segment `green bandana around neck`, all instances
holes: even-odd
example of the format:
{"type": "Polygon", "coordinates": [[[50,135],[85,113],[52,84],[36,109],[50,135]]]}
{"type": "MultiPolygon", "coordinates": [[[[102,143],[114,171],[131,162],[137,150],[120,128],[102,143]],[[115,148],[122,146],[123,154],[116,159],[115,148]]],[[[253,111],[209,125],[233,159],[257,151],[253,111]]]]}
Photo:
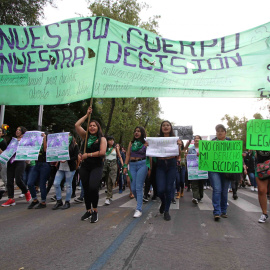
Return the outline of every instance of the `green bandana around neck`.
{"type": "Polygon", "coordinates": [[[106,155],[106,156],[110,155],[114,148],[113,147],[111,148],[107,148],[106,155]]]}
{"type": "Polygon", "coordinates": [[[139,140],[135,140],[132,144],[132,149],[131,147],[132,152],[136,152],[142,148],[144,144],[140,141],[139,140]]]}
{"type": "Polygon", "coordinates": [[[73,137],[72,136],[68,136],[69,144],[69,146],[72,142],[73,137]]]}
{"type": "Polygon", "coordinates": [[[92,145],[97,139],[97,137],[93,135],[90,135],[87,142],[87,148],[90,148],[92,145]]]}

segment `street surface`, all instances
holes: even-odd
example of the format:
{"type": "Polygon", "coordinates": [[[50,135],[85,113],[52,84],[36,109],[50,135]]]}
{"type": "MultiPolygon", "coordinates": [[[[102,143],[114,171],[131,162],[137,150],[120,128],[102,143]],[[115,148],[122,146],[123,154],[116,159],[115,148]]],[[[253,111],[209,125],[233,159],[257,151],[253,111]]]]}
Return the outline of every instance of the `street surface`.
{"type": "MultiPolygon", "coordinates": [[[[80,270],[93,269],[141,269],[154,270],[179,269],[270,269],[270,219],[264,224],[257,223],[261,213],[257,197],[257,192],[253,192],[248,188],[238,190],[239,199],[235,201],[229,192],[228,218],[215,222],[212,215],[211,190],[205,190],[205,195],[202,203],[195,205],[191,202],[192,192],[185,192],[183,198],[177,200],[177,204],[171,206],[171,221],[164,221],[163,216],[159,214],[159,201],[154,202],[150,200],[144,205],[142,218],[133,219],[134,209],[136,205],[135,199],[129,199],[127,190],[120,194],[115,188],[113,201],[110,206],[105,206],[105,189],[100,191],[99,212],[99,221],[94,224],[79,219],[85,212],[85,204],[78,204],[71,201],[71,208],[66,210],[52,210],[54,203],[49,200],[54,195],[53,188],[47,199],[47,208],[27,210],[28,203],[23,198],[19,200],[20,190],[15,190],[16,207],[0,207],[1,257],[0,269],[7,270],[63,270],[76,269],[80,270]]],[[[7,197],[3,197],[0,203],[6,202],[7,197]]],[[[80,195],[78,189],[75,194],[80,195]]]]}

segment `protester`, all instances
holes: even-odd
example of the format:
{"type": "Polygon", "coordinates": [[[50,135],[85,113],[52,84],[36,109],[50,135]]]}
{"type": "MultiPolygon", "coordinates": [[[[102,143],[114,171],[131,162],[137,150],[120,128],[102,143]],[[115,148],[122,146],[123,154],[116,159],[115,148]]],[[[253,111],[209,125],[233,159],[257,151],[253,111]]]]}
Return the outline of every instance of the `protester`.
{"type": "Polygon", "coordinates": [[[103,170],[103,174],[102,178],[103,178],[107,186],[107,194],[105,202],[105,205],[110,205],[113,195],[113,187],[115,184],[117,176],[117,168],[118,170],[117,163],[117,157],[118,157],[122,166],[123,166],[123,162],[119,149],[119,145],[115,146],[114,139],[112,136],[108,136],[107,139],[107,148],[104,165],[103,170]]]}
{"type": "Polygon", "coordinates": [[[58,164],[58,170],[55,176],[54,184],[57,202],[56,203],[52,209],[55,210],[60,208],[63,210],[70,208],[70,201],[72,193],[72,183],[74,175],[76,171],[76,162],[78,157],[79,151],[78,145],[77,145],[73,136],[69,135],[68,140],[69,138],[69,155],[70,159],[66,161],[60,161],[58,164]],[[63,178],[65,178],[66,188],[66,193],[65,204],[63,205],[61,193],[61,187],[60,185],[63,178]]]}
{"type": "Polygon", "coordinates": [[[120,146],[119,145],[121,160],[122,158],[122,164],[119,157],[117,158],[118,172],[119,172],[118,175],[119,182],[118,180],[119,188],[119,194],[120,194],[125,190],[126,186],[126,182],[127,182],[125,173],[124,175],[123,172],[123,166],[125,162],[126,157],[125,153],[126,153],[124,148],[120,146]]]}
{"type": "Polygon", "coordinates": [[[257,165],[257,167],[255,171],[256,180],[258,185],[258,197],[260,205],[262,210],[262,214],[259,220],[257,221],[260,223],[265,223],[268,217],[267,210],[267,196],[268,186],[270,183],[270,176],[268,177],[263,178],[261,177],[261,173],[259,172],[258,167],[264,167],[269,165],[270,161],[270,151],[256,151],[257,165]]]}
{"type": "MultiPolygon", "coordinates": [[[[2,181],[4,182],[5,187],[5,191],[7,191],[7,165],[5,164],[1,164],[0,162],[0,169],[2,181]]],[[[4,138],[4,131],[1,127],[0,130],[0,156],[4,150],[5,151],[7,147],[7,143],[5,139],[4,138]]]]}
{"type": "Polygon", "coordinates": [[[247,173],[251,184],[251,191],[258,191],[257,184],[255,176],[255,171],[256,157],[255,159],[256,152],[252,150],[248,150],[248,151],[244,156],[244,161],[246,165],[247,169],[247,173]]]}
{"type": "MultiPolygon", "coordinates": [[[[220,217],[227,218],[228,194],[228,189],[230,184],[230,180],[227,178],[225,173],[215,172],[209,172],[209,177],[211,185],[213,189],[212,196],[212,203],[214,208],[213,213],[215,221],[219,221],[220,217]]],[[[220,124],[216,126],[216,137],[212,140],[222,141],[226,140],[230,140],[230,138],[226,137],[226,128],[222,125],[220,124]]]]}
{"type": "Polygon", "coordinates": [[[148,170],[146,163],[146,145],[145,141],[146,135],[145,130],[142,126],[137,126],[134,130],[133,139],[129,143],[127,152],[126,159],[124,166],[124,174],[128,173],[127,172],[127,167],[129,164],[129,170],[131,175],[130,179],[131,183],[131,189],[134,196],[136,198],[137,204],[135,212],[133,216],[134,218],[138,218],[142,215],[143,193],[143,187],[144,183],[148,170]]]}
{"type": "MultiPolygon", "coordinates": [[[[202,199],[204,194],[204,182],[201,178],[201,180],[192,180],[191,183],[192,190],[193,196],[192,201],[194,204],[198,204],[199,201],[200,203],[202,199]]],[[[194,138],[194,145],[188,149],[188,154],[192,154],[199,155],[199,141],[202,140],[201,136],[197,135],[194,138]]]]}
{"type": "MultiPolygon", "coordinates": [[[[31,195],[23,181],[23,176],[26,164],[25,161],[15,161],[15,153],[8,162],[7,165],[7,182],[8,196],[8,200],[4,203],[2,205],[3,207],[16,205],[14,197],[14,177],[15,179],[16,185],[20,188],[23,194],[25,194],[26,201],[29,202],[31,199],[31,195]]],[[[25,127],[21,126],[17,128],[16,133],[16,138],[19,142],[21,140],[25,132],[27,131],[25,127]]]]}
{"type": "Polygon", "coordinates": [[[81,218],[81,220],[86,220],[90,218],[91,223],[96,223],[98,220],[98,211],[97,209],[99,197],[99,190],[100,182],[102,177],[103,165],[103,159],[106,153],[107,143],[99,123],[95,120],[91,120],[89,124],[88,132],[85,131],[81,126],[89,116],[92,112],[92,108],[89,107],[85,116],[78,120],[75,125],[76,131],[81,138],[87,142],[85,153],[80,154],[82,162],[79,173],[82,183],[84,190],[84,199],[86,208],[86,212],[81,218]]]}
{"type": "Polygon", "coordinates": [[[33,209],[35,206],[35,209],[41,209],[46,208],[46,199],[47,195],[46,184],[49,178],[51,170],[51,166],[50,165],[46,160],[47,141],[46,138],[47,137],[45,133],[42,133],[41,136],[43,137],[43,141],[38,157],[38,159],[30,175],[29,174],[28,186],[31,193],[32,199],[33,199],[31,203],[28,207],[28,209],[33,209]],[[35,182],[39,179],[39,183],[41,196],[41,202],[39,202],[37,198],[37,194],[35,186],[35,182]]]}
{"type": "MultiPolygon", "coordinates": [[[[164,214],[164,220],[168,221],[172,219],[169,213],[170,206],[172,198],[172,190],[174,190],[174,183],[176,178],[177,162],[177,156],[171,156],[169,157],[158,157],[157,160],[156,178],[157,190],[157,194],[161,201],[161,205],[159,210],[161,214],[164,214]]],[[[160,126],[160,137],[174,137],[173,127],[169,121],[163,121],[160,126]]],[[[179,153],[178,160],[180,155],[181,151],[179,147],[179,153]]]]}

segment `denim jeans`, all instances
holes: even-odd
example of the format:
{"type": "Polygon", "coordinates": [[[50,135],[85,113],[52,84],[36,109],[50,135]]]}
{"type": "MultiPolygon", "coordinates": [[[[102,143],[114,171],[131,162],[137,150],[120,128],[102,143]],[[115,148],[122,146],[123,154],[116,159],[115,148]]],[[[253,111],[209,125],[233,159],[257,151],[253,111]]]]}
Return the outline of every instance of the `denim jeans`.
{"type": "Polygon", "coordinates": [[[55,176],[54,183],[55,191],[57,200],[61,200],[62,199],[61,192],[61,187],[60,185],[63,178],[65,177],[66,189],[66,197],[65,201],[70,201],[72,193],[72,185],[73,177],[76,171],[77,170],[71,171],[66,171],[58,170],[55,176]]]}
{"type": "Polygon", "coordinates": [[[40,190],[41,194],[41,202],[46,202],[47,191],[46,188],[46,182],[48,181],[50,174],[51,167],[49,163],[45,162],[36,162],[36,164],[33,168],[30,175],[29,174],[28,187],[30,192],[33,200],[37,199],[36,191],[35,186],[36,181],[39,179],[40,190]]]}
{"type": "Polygon", "coordinates": [[[168,212],[170,207],[172,196],[172,188],[174,191],[174,184],[176,177],[176,160],[177,159],[173,158],[172,159],[168,159],[162,160],[163,159],[158,159],[157,164],[156,174],[157,194],[158,196],[161,200],[164,205],[165,203],[165,212],[168,212]]]}
{"type": "Polygon", "coordinates": [[[257,186],[257,182],[256,181],[255,174],[253,173],[249,173],[249,176],[252,187],[253,185],[255,189],[257,186]]]}
{"type": "Polygon", "coordinates": [[[179,172],[177,168],[176,175],[176,188],[177,192],[179,192],[181,187],[181,189],[184,189],[185,182],[185,178],[186,168],[185,166],[181,166],[181,171],[179,172]]]}
{"type": "Polygon", "coordinates": [[[26,166],[23,176],[23,181],[26,186],[27,186],[28,182],[29,176],[30,175],[32,170],[33,170],[34,166],[26,166]]]}
{"type": "Polygon", "coordinates": [[[227,213],[228,190],[231,181],[226,178],[224,173],[213,172],[209,172],[209,177],[211,185],[213,189],[212,198],[212,202],[214,209],[213,214],[215,215],[219,215],[222,213],[227,213]]]}
{"type": "Polygon", "coordinates": [[[143,197],[143,188],[146,176],[147,176],[148,169],[146,165],[146,160],[140,160],[142,161],[130,162],[129,165],[129,170],[131,174],[132,178],[131,185],[131,189],[133,194],[136,199],[137,203],[137,207],[136,210],[142,211],[143,197]]]}

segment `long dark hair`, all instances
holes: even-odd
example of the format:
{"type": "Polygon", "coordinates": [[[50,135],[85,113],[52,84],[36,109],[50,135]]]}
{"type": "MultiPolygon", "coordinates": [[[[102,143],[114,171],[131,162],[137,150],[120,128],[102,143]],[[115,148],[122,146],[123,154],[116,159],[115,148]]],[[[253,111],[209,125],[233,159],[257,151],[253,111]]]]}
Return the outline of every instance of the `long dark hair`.
{"type": "Polygon", "coordinates": [[[163,123],[167,122],[167,124],[168,122],[171,128],[171,130],[169,136],[170,137],[175,137],[175,136],[172,125],[170,122],[171,121],[165,120],[163,121],[162,122],[160,126],[160,132],[159,137],[164,137],[164,133],[162,131],[162,127],[163,123]]]}
{"type": "MultiPolygon", "coordinates": [[[[102,129],[99,123],[95,120],[90,120],[89,124],[90,126],[90,123],[94,122],[97,126],[98,128],[97,134],[96,134],[99,140],[104,136],[102,130],[102,129]]],[[[88,131],[88,137],[90,135],[88,131]]]]}
{"type": "Polygon", "coordinates": [[[112,146],[114,149],[116,145],[115,142],[115,140],[113,136],[108,136],[106,137],[107,143],[107,149],[108,147],[108,142],[109,140],[113,140],[114,142],[114,144],[112,146]]]}
{"type": "Polygon", "coordinates": [[[22,135],[26,133],[27,129],[23,126],[22,126],[17,127],[21,129],[21,131],[22,135]]]}
{"type": "MultiPolygon", "coordinates": [[[[140,128],[141,136],[138,140],[144,144],[145,143],[146,133],[145,129],[141,126],[137,126],[137,127],[136,126],[133,133],[135,133],[135,132],[138,127],[139,130],[140,128]]],[[[132,142],[133,144],[136,139],[133,135],[133,138],[131,142],[132,142]]]]}

